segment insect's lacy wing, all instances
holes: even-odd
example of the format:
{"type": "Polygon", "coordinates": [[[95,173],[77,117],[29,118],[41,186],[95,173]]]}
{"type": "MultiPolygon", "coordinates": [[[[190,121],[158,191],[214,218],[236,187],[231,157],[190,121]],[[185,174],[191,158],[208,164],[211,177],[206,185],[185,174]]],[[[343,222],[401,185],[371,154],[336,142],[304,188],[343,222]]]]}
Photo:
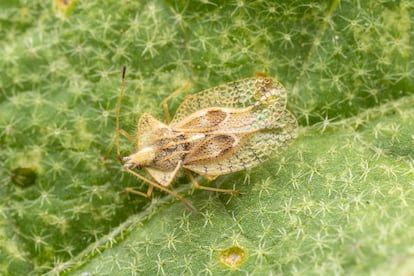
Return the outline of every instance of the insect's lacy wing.
{"type": "Polygon", "coordinates": [[[183,102],[178,108],[172,121],[172,125],[178,123],[188,116],[199,110],[212,107],[233,108],[242,108],[254,105],[272,106],[278,109],[285,109],[287,100],[287,93],[284,87],[275,79],[268,77],[255,77],[253,78],[248,78],[224,84],[204,90],[192,95],[186,96],[183,102]]]}
{"type": "Polygon", "coordinates": [[[277,128],[283,127],[283,116],[285,116],[285,108],[275,104],[270,106],[266,103],[262,105],[256,105],[245,108],[210,108],[197,111],[175,124],[171,124],[170,126],[175,132],[192,133],[226,134],[246,134],[264,129],[277,128]]]}
{"type": "Polygon", "coordinates": [[[267,160],[277,156],[286,149],[294,140],[297,136],[297,123],[296,119],[289,111],[285,110],[280,123],[281,127],[272,129],[265,129],[251,134],[239,148],[226,158],[218,162],[198,165],[198,164],[193,165],[191,164],[185,165],[186,168],[199,174],[209,176],[216,176],[246,169],[257,165],[267,160]]]}
{"type": "Polygon", "coordinates": [[[251,110],[252,109],[241,109],[219,108],[216,107],[197,111],[179,122],[170,125],[176,132],[197,132],[204,133],[208,132],[221,133],[228,133],[235,132],[243,127],[249,127],[253,125],[255,121],[255,116],[251,110]]]}
{"type": "Polygon", "coordinates": [[[144,112],[140,118],[138,124],[138,139],[137,146],[139,150],[145,147],[153,145],[156,140],[164,135],[170,131],[167,125],[159,121],[149,114],[144,112]]]}

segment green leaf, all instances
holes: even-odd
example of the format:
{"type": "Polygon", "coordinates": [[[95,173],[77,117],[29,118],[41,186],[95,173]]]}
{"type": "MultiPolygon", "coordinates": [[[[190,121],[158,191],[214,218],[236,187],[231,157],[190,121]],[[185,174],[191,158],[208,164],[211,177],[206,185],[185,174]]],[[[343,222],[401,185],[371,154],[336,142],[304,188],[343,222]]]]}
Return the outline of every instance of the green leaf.
{"type": "MultiPolygon", "coordinates": [[[[28,1],[0,3],[0,269],[0,274],[19,275],[50,273],[131,275],[136,274],[270,274],[400,274],[413,272],[414,204],[414,121],[413,26],[414,6],[409,0],[391,1],[141,1],[28,1]],[[204,185],[237,189],[242,195],[234,196],[192,189],[190,182],[184,176],[177,179],[173,187],[198,209],[197,213],[189,212],[180,202],[157,190],[150,200],[124,192],[127,186],[145,192],[146,184],[123,172],[114,152],[104,159],[113,140],[115,128],[115,107],[119,92],[123,64],[127,65],[126,92],[121,111],[121,128],[136,135],[136,121],[145,111],[163,120],[162,100],[189,81],[192,87],[171,100],[170,113],[174,111],[185,95],[223,83],[263,73],[277,78],[289,91],[288,107],[300,122],[300,134],[296,142],[283,154],[250,170],[219,177],[211,183],[198,178],[204,185]]],[[[134,150],[134,144],[121,139],[121,152],[125,155],[134,150]]]]}

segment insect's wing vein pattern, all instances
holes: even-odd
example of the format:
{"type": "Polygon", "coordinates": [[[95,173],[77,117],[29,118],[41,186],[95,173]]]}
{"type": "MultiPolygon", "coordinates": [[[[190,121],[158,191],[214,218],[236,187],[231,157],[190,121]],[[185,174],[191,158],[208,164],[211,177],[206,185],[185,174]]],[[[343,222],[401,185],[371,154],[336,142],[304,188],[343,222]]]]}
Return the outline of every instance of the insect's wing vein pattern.
{"type": "MultiPolygon", "coordinates": [[[[226,151],[222,150],[219,155],[213,154],[214,150],[208,151],[208,147],[202,147],[195,149],[194,153],[184,160],[184,167],[203,175],[210,176],[221,175],[249,168],[254,166],[278,155],[288,147],[297,136],[297,122],[295,118],[286,108],[287,93],[283,86],[271,78],[250,78],[218,86],[187,97],[184,103],[180,106],[174,119],[178,127],[188,127],[187,131],[202,130],[200,126],[194,124],[192,129],[184,123],[187,115],[199,112],[200,119],[203,115],[202,108],[219,109],[216,105],[221,107],[222,113],[226,113],[228,117],[221,116],[221,120],[214,127],[207,129],[208,122],[203,125],[206,135],[216,135],[222,139],[225,135],[235,138],[235,143],[226,151]],[[205,158],[195,158],[202,153],[205,158]]],[[[204,113],[204,117],[208,119],[208,113],[204,113]]],[[[213,144],[218,141],[212,139],[213,144]]],[[[219,147],[215,144],[214,148],[219,147]]]]}
{"type": "Polygon", "coordinates": [[[202,109],[214,107],[235,108],[242,108],[254,105],[258,101],[265,96],[266,92],[274,91],[278,94],[273,97],[272,104],[281,108],[285,108],[287,100],[287,96],[286,91],[282,85],[272,78],[258,77],[256,78],[248,78],[224,84],[204,90],[198,93],[192,95],[186,96],[182,104],[178,108],[171,123],[173,124],[178,123],[188,116],[202,109]]]}
{"type": "Polygon", "coordinates": [[[267,160],[277,156],[282,152],[287,149],[289,145],[293,142],[297,135],[297,122],[294,116],[290,112],[286,110],[284,116],[284,124],[283,128],[279,128],[269,129],[253,133],[245,139],[245,142],[231,154],[215,163],[201,164],[186,164],[185,167],[199,174],[212,176],[221,175],[246,169],[257,165],[267,160]]]}

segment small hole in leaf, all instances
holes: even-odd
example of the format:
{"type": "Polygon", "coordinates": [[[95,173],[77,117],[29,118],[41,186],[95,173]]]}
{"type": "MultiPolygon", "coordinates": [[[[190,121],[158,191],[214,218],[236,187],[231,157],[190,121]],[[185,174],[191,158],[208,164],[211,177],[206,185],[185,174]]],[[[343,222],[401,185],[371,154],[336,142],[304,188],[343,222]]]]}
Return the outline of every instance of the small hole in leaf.
{"type": "Polygon", "coordinates": [[[219,259],[222,264],[232,269],[237,269],[244,261],[246,257],[246,251],[238,246],[234,246],[224,250],[220,253],[220,257],[219,259]]]}
{"type": "Polygon", "coordinates": [[[34,184],[36,180],[37,176],[37,172],[35,168],[29,168],[20,167],[13,169],[11,173],[11,181],[16,185],[22,188],[25,188],[30,186],[34,184]]]}

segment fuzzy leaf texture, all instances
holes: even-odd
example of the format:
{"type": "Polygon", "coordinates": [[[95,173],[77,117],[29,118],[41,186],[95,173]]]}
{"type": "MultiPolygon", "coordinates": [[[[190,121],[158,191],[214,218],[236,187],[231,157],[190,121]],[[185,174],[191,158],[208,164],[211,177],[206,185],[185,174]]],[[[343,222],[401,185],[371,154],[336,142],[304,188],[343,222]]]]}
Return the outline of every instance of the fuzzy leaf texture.
{"type": "MultiPolygon", "coordinates": [[[[322,1],[127,1],[34,1],[22,0],[0,2],[0,274],[11,275],[65,274],[70,275],[154,275],[293,274],[298,275],[367,274],[396,274],[413,273],[414,249],[414,96],[413,27],[414,5],[412,0],[322,1]],[[102,160],[115,135],[115,109],[123,64],[127,65],[126,92],[121,111],[121,128],[135,134],[137,118],[146,111],[163,121],[162,100],[190,80],[191,87],[169,102],[172,115],[185,95],[226,82],[252,76],[260,72],[276,78],[288,89],[288,109],[297,116],[300,126],[299,139],[282,155],[250,170],[219,177],[210,183],[198,177],[202,184],[229,189],[234,186],[242,195],[236,196],[192,189],[189,180],[182,175],[174,184],[174,190],[184,195],[200,212],[192,214],[178,201],[157,190],[151,200],[125,193],[126,186],[145,191],[147,185],[123,172],[113,150],[107,161],[102,160]]],[[[121,138],[121,151],[125,156],[134,150],[133,143],[121,138]]]]}

